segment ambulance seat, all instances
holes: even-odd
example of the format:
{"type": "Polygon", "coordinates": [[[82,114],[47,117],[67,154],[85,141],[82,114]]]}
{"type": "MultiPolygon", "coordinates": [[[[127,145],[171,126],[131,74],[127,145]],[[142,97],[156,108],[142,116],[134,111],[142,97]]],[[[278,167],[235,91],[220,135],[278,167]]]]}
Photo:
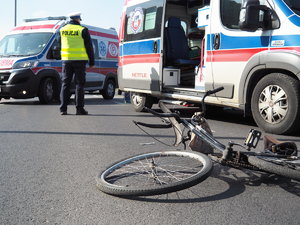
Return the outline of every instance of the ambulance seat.
{"type": "Polygon", "coordinates": [[[168,65],[181,66],[185,66],[190,65],[194,66],[199,64],[199,60],[190,60],[189,55],[190,49],[188,45],[188,41],[184,31],[181,25],[181,21],[179,18],[175,17],[170,17],[168,20],[168,25],[165,29],[166,54],[167,62],[168,65]]]}

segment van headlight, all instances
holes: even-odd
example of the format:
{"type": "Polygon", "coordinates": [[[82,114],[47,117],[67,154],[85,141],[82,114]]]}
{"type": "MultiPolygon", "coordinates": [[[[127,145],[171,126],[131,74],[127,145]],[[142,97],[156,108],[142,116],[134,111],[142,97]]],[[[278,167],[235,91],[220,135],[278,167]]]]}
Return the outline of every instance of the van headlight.
{"type": "Polygon", "coordinates": [[[18,62],[13,65],[13,69],[17,69],[28,68],[36,67],[38,65],[39,61],[35,60],[33,61],[26,61],[18,62]]]}

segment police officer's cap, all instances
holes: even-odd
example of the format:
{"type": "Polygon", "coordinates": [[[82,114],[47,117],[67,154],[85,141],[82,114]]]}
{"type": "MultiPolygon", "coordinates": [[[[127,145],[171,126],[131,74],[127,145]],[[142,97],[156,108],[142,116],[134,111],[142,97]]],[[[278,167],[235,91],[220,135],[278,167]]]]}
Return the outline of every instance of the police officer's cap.
{"type": "Polygon", "coordinates": [[[71,18],[69,19],[80,19],[81,21],[81,13],[79,12],[74,12],[72,14],[71,12],[68,16],[71,18]]]}

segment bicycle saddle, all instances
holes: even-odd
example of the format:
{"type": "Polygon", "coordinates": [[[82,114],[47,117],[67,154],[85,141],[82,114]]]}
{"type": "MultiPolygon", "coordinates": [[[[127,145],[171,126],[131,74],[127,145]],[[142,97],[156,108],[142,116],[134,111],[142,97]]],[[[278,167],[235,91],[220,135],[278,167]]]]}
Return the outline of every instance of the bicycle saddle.
{"type": "Polygon", "coordinates": [[[280,141],[275,138],[271,136],[266,135],[265,137],[264,135],[264,149],[271,151],[280,155],[291,156],[297,156],[298,150],[297,151],[297,146],[294,142],[290,142],[288,141],[284,142],[280,141]]]}

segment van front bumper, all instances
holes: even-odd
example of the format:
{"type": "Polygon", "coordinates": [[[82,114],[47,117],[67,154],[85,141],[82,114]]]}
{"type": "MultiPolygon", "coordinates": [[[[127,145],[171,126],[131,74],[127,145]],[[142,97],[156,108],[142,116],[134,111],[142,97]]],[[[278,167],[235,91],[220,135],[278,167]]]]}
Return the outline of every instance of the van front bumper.
{"type": "Polygon", "coordinates": [[[11,98],[9,97],[16,98],[31,98],[37,96],[38,90],[38,77],[34,74],[32,70],[28,68],[29,69],[24,69],[5,71],[0,71],[0,97],[3,98],[11,98]]]}

